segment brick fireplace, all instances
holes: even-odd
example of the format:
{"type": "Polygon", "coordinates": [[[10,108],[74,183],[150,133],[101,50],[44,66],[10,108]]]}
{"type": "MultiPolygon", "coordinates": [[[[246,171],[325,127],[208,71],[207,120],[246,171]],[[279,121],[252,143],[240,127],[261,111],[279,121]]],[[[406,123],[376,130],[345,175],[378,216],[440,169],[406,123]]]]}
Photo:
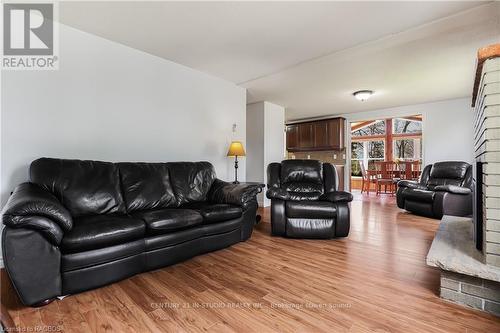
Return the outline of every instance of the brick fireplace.
{"type": "Polygon", "coordinates": [[[475,177],[477,186],[474,218],[476,234],[476,243],[483,254],[485,263],[500,267],[500,57],[486,59],[482,65],[476,97],[473,101],[475,117],[474,122],[476,170],[475,177]]]}
{"type": "Polygon", "coordinates": [[[479,50],[476,76],[472,101],[474,116],[474,155],[475,159],[474,172],[475,180],[474,213],[472,218],[444,216],[439,227],[427,257],[427,264],[441,269],[440,295],[443,299],[484,311],[500,316],[500,43],[479,50]]]}

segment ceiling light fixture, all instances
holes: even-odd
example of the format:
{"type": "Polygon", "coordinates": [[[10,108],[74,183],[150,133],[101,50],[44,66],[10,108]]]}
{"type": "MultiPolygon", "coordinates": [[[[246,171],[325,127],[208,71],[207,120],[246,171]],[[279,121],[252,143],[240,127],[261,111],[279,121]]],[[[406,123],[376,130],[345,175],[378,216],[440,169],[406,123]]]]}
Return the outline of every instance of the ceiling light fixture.
{"type": "Polygon", "coordinates": [[[361,90],[353,93],[353,96],[357,99],[361,101],[364,101],[368,99],[372,96],[374,92],[371,90],[361,90]]]}

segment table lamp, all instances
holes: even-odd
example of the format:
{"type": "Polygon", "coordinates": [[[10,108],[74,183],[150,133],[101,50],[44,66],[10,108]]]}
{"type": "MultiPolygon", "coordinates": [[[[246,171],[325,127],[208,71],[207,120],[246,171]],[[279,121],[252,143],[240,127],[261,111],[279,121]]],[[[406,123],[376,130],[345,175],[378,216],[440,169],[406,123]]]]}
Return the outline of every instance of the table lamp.
{"type": "Polygon", "coordinates": [[[235,179],[234,184],[239,184],[239,182],[237,178],[238,160],[238,156],[246,156],[245,151],[243,147],[243,144],[239,141],[232,141],[229,148],[227,155],[227,156],[231,157],[234,156],[235,158],[235,179]]]}

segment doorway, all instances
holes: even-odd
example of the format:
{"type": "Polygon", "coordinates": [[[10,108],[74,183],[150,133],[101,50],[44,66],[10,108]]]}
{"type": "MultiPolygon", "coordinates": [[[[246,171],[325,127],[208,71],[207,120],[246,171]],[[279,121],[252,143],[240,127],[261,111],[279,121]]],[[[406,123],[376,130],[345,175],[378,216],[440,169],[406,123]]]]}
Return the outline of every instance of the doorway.
{"type": "MultiPolygon", "coordinates": [[[[377,193],[377,179],[384,177],[394,177],[395,180],[409,177],[413,179],[419,175],[422,161],[422,114],[402,117],[384,118],[371,120],[350,122],[351,148],[351,167],[350,180],[351,190],[366,193],[377,193]]],[[[394,185],[389,193],[393,194],[395,187],[394,185]]]]}

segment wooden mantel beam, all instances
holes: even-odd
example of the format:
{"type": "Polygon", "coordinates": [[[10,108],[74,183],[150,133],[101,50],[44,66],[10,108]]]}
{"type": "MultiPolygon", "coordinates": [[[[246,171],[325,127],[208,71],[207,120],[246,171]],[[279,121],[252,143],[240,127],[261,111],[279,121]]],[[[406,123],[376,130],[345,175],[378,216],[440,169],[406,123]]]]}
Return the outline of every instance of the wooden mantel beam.
{"type": "Polygon", "coordinates": [[[472,106],[474,108],[480,83],[481,79],[482,69],[483,65],[486,60],[491,58],[500,57],[500,44],[494,44],[479,49],[477,55],[477,61],[476,72],[473,90],[472,97],[472,106]]]}

